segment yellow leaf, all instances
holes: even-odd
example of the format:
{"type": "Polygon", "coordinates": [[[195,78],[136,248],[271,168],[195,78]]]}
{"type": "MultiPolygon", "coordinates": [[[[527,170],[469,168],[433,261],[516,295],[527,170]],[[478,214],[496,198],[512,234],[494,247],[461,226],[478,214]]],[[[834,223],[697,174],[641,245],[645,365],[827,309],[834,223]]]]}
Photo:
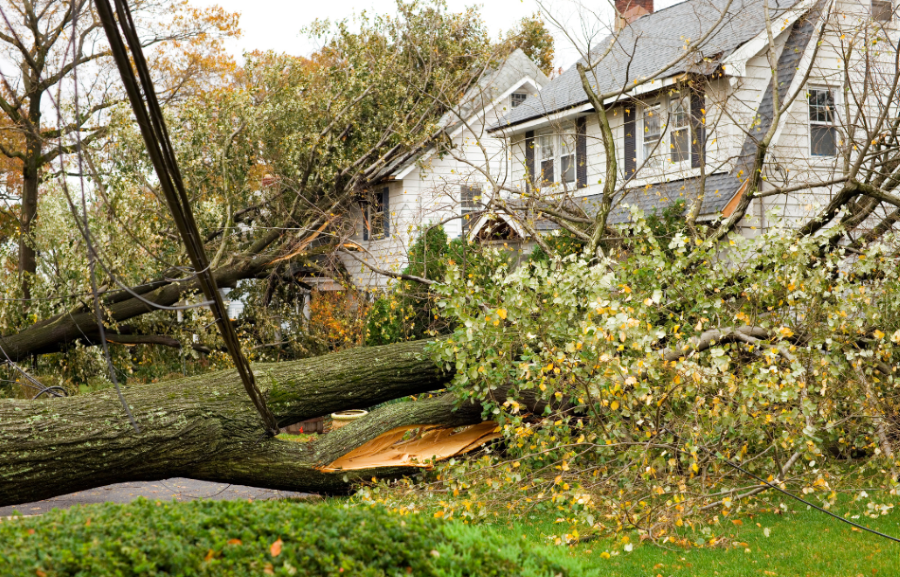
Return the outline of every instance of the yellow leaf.
{"type": "Polygon", "coordinates": [[[734,519],[733,518],[732,523],[737,526],[742,526],[743,524],[742,520],[738,519],[734,519]]]}
{"type": "Polygon", "coordinates": [[[886,334],[879,330],[875,330],[874,335],[878,340],[883,339],[885,335],[886,334]]]}
{"type": "Polygon", "coordinates": [[[271,556],[275,557],[279,556],[282,550],[283,541],[279,538],[271,545],[270,550],[271,556]]]}
{"type": "Polygon", "coordinates": [[[500,318],[505,320],[507,317],[507,311],[504,309],[497,309],[497,314],[500,318]]]}
{"type": "Polygon", "coordinates": [[[242,543],[243,542],[239,539],[235,539],[228,540],[227,544],[232,545],[241,545],[242,543]]]}
{"type": "Polygon", "coordinates": [[[610,405],[610,409],[614,411],[618,409],[619,408],[619,404],[618,401],[613,401],[610,405]]]}
{"type": "Polygon", "coordinates": [[[434,512],[434,517],[437,518],[441,518],[444,516],[444,512],[443,511],[439,511],[435,513],[434,512]]]}
{"type": "Polygon", "coordinates": [[[610,557],[611,557],[609,553],[604,551],[600,555],[601,558],[606,559],[610,559],[610,557]]]}
{"type": "Polygon", "coordinates": [[[215,553],[213,549],[210,549],[206,555],[204,559],[207,563],[208,562],[214,557],[215,553]]]}

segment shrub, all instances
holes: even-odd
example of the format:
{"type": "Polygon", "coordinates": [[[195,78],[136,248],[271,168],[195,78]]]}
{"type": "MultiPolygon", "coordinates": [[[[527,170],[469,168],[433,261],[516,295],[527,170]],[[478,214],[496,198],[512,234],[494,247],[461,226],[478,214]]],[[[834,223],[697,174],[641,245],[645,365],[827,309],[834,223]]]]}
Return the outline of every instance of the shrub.
{"type": "Polygon", "coordinates": [[[0,573],[4,575],[52,576],[99,575],[143,576],[160,575],[264,575],[445,576],[551,576],[571,574],[566,568],[528,549],[523,543],[509,541],[490,531],[419,515],[395,515],[381,508],[347,507],[337,503],[314,505],[283,501],[197,501],[185,503],[140,500],[128,505],[94,505],[54,511],[39,517],[0,522],[0,573]]]}
{"type": "MultiPolygon", "coordinates": [[[[369,347],[425,338],[437,334],[446,334],[453,328],[437,306],[434,292],[424,285],[413,281],[400,281],[394,285],[393,290],[375,301],[366,321],[365,332],[365,344],[369,347]]],[[[440,281],[444,279],[448,265],[456,266],[471,279],[489,279],[492,272],[490,264],[483,258],[478,249],[460,238],[449,240],[442,226],[426,229],[410,247],[408,265],[402,270],[404,274],[440,281]]]]}

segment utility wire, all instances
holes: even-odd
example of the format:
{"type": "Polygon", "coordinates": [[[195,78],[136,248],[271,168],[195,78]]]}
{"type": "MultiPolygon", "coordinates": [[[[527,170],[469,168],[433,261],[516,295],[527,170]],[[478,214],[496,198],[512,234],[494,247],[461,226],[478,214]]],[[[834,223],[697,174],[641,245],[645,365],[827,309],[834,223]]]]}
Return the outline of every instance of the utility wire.
{"type": "Polygon", "coordinates": [[[733,462],[725,458],[719,457],[725,464],[771,488],[789,497],[823,513],[863,531],[871,533],[894,542],[900,543],[900,538],[885,534],[857,523],[844,517],[827,510],[796,495],[782,488],[775,484],[769,482],[752,473],[733,462]]]}
{"type": "Polygon", "coordinates": [[[232,358],[247,393],[263,420],[268,434],[278,435],[277,421],[267,406],[257,386],[249,364],[242,352],[236,332],[228,317],[226,308],[211,271],[200,233],[195,222],[162,113],[134,23],[126,0],[115,0],[115,16],[108,0],[96,0],[95,4],[139,127],[171,212],[198,278],[199,283],[210,305],[221,335],[232,358]],[[132,62],[125,46],[126,41],[131,52],[132,62]]]}
{"type": "MultiPolygon", "coordinates": [[[[704,447],[699,447],[705,452],[713,458],[721,461],[730,467],[770,488],[775,490],[783,494],[816,510],[863,531],[871,533],[894,542],[900,543],[900,538],[885,534],[873,529],[864,526],[844,517],[827,510],[792,493],[778,486],[765,480],[723,456],[719,455],[704,447]]],[[[685,454],[691,454],[686,450],[678,450],[685,454]]],[[[662,429],[672,433],[674,432],[668,429],[662,429]]]]}

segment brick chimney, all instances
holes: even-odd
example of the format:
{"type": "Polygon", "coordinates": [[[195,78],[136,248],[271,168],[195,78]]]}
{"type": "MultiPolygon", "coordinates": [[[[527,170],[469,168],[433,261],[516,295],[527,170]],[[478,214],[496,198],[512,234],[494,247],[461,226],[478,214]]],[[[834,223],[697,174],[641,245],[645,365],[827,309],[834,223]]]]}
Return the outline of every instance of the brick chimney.
{"type": "Polygon", "coordinates": [[[616,30],[620,30],[642,16],[653,13],[654,9],[654,4],[653,0],[615,0],[616,18],[616,30]]]}

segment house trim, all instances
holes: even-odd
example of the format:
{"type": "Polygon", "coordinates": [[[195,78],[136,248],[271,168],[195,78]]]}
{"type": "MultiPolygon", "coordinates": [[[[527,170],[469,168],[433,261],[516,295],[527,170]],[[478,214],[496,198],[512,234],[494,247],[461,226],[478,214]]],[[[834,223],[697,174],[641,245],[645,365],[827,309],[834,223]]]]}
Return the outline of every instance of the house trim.
{"type": "MultiPolygon", "coordinates": [[[[537,81],[529,75],[526,75],[510,88],[505,91],[498,97],[484,107],[479,107],[476,112],[462,120],[457,114],[456,118],[459,124],[452,132],[447,133],[447,137],[452,140],[458,136],[467,129],[471,121],[479,119],[495,108],[512,94],[520,89],[528,82],[539,91],[541,87],[537,81]]],[[[397,173],[392,174],[391,177],[396,180],[401,180],[407,177],[414,169],[418,168],[418,164],[427,160],[432,157],[437,150],[437,146],[431,146],[428,150],[421,154],[407,165],[404,169],[397,173]]],[[[486,132],[490,133],[489,128],[486,132]]]]}

